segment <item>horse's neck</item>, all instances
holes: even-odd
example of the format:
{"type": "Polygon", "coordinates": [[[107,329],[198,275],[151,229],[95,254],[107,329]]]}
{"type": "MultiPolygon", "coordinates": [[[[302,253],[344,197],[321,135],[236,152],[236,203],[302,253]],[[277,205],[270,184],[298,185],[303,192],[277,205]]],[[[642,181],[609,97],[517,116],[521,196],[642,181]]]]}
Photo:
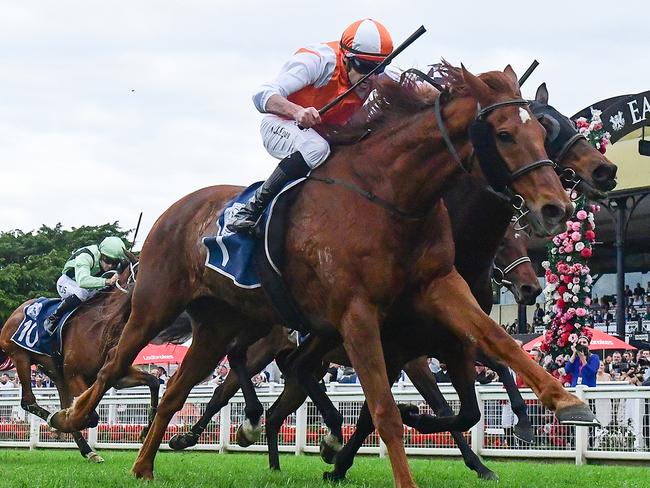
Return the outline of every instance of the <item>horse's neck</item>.
{"type": "MultiPolygon", "coordinates": [[[[418,213],[430,207],[439,196],[451,177],[462,170],[455,159],[451,156],[439,130],[433,110],[429,109],[403,118],[396,123],[378,130],[374,135],[358,144],[342,149],[324,169],[327,174],[357,180],[364,187],[404,211],[418,213]]],[[[469,157],[470,145],[467,136],[467,130],[475,115],[475,103],[470,97],[451,101],[442,111],[448,133],[462,159],[469,157]]]]}
{"type": "Polygon", "coordinates": [[[469,283],[489,275],[489,271],[499,245],[505,234],[512,215],[511,207],[498,197],[487,191],[473,179],[469,178],[462,178],[456,186],[445,195],[445,201],[449,210],[456,247],[456,265],[459,271],[469,283]]]}

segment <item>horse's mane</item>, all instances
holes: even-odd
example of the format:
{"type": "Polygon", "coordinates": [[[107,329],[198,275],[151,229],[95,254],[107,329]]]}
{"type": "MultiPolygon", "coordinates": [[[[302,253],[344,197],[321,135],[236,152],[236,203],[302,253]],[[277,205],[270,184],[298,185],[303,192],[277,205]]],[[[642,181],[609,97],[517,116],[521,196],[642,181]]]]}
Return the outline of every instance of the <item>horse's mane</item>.
{"type": "Polygon", "coordinates": [[[119,339],[129,317],[131,309],[131,303],[134,284],[128,286],[128,293],[123,293],[122,291],[115,289],[97,300],[102,302],[93,305],[98,307],[102,307],[101,313],[106,324],[102,332],[102,342],[104,349],[103,353],[107,352],[111,348],[116,345],[119,339]]]}
{"type": "Polygon", "coordinates": [[[403,77],[399,83],[386,76],[375,80],[371,89],[371,94],[364,105],[344,126],[330,125],[323,128],[319,132],[334,145],[348,144],[369,131],[374,132],[384,127],[388,127],[398,120],[406,116],[418,113],[430,107],[431,103],[423,100],[417,95],[416,80],[412,77],[403,77]]]}

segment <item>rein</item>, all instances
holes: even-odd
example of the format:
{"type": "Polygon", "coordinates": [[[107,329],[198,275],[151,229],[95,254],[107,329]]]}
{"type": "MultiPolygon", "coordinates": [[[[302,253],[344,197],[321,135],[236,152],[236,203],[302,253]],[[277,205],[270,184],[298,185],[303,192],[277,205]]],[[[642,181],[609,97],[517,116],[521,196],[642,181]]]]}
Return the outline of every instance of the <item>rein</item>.
{"type": "Polygon", "coordinates": [[[353,191],[372,203],[381,207],[387,210],[392,214],[400,218],[410,220],[421,220],[427,215],[428,211],[415,213],[405,211],[397,207],[393,204],[379,197],[370,191],[365,190],[354,184],[345,180],[328,177],[321,177],[310,175],[306,179],[333,185],[338,185],[353,191]]]}

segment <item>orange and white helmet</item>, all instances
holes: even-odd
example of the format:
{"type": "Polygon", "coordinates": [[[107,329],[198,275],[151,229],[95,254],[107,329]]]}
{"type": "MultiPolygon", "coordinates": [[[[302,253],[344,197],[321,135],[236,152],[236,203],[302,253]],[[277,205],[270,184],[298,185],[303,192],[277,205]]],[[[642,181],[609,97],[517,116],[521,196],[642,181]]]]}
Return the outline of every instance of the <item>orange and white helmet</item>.
{"type": "Polygon", "coordinates": [[[384,25],[377,21],[367,18],[355,22],[348,27],[343,33],[341,38],[340,45],[347,58],[356,58],[375,63],[379,63],[393,51],[393,43],[390,34],[384,25]]]}

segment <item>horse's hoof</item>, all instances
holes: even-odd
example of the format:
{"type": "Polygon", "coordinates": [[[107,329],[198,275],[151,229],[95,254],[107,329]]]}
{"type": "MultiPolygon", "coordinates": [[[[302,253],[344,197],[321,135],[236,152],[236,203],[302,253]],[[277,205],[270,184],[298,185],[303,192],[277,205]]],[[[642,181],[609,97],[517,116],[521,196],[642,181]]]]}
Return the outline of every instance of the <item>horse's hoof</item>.
{"type": "Polygon", "coordinates": [[[330,472],[324,472],[323,477],[324,481],[331,481],[336,482],[341,481],[345,479],[345,475],[344,474],[342,475],[336,472],[337,471],[332,471],[330,472]]]}
{"type": "Polygon", "coordinates": [[[97,412],[93,410],[87,417],[87,427],[92,428],[96,427],[99,423],[99,416],[97,412]]]}
{"type": "Polygon", "coordinates": [[[523,426],[518,423],[514,428],[514,435],[518,440],[528,444],[534,443],[534,431],[531,425],[523,425],[523,426]]]}
{"type": "Polygon", "coordinates": [[[330,433],[323,438],[320,443],[320,455],[323,461],[328,464],[334,464],[336,456],[343,446],[340,440],[334,435],[330,433]]]}
{"type": "Polygon", "coordinates": [[[176,450],[183,450],[189,447],[191,447],[197,444],[199,436],[193,432],[189,432],[184,434],[177,434],[172,437],[169,441],[169,445],[171,449],[176,450]]]}
{"type": "Polygon", "coordinates": [[[408,426],[415,428],[417,423],[417,419],[419,418],[420,414],[419,408],[415,405],[409,404],[397,404],[403,423],[408,426]]]}
{"type": "Polygon", "coordinates": [[[149,480],[153,480],[154,476],[152,467],[141,467],[135,464],[131,470],[133,475],[138,479],[149,480]]]}
{"type": "Polygon", "coordinates": [[[104,460],[100,455],[93,451],[91,451],[86,455],[86,459],[91,463],[102,463],[105,461],[104,460]]]}
{"type": "Polygon", "coordinates": [[[236,440],[238,445],[245,448],[255,443],[259,438],[261,434],[261,427],[259,424],[255,426],[246,418],[243,423],[238,427],[236,434],[236,440]]]}
{"type": "Polygon", "coordinates": [[[564,425],[593,426],[600,426],[600,423],[594,414],[585,403],[574,405],[556,411],[556,416],[559,422],[564,425]]]}
{"type": "Polygon", "coordinates": [[[61,440],[63,439],[63,435],[62,432],[54,428],[50,427],[50,432],[53,439],[57,440],[61,440]]]}
{"type": "Polygon", "coordinates": [[[488,469],[485,471],[479,472],[478,475],[481,480],[488,481],[499,481],[499,476],[494,472],[488,469]]]}

